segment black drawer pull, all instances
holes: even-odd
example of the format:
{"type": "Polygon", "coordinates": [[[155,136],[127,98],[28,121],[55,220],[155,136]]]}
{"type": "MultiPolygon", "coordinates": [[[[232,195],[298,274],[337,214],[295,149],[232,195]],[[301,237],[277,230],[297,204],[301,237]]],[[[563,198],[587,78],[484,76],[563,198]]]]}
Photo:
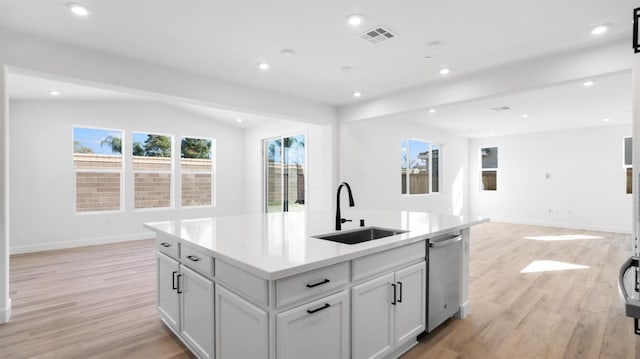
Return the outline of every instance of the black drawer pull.
{"type": "Polygon", "coordinates": [[[324,306],[311,310],[307,310],[307,313],[312,314],[322,310],[326,309],[330,307],[330,304],[326,303],[325,302],[324,306]]]}
{"type": "Polygon", "coordinates": [[[305,285],[309,288],[311,288],[325,284],[330,282],[330,280],[325,278],[324,280],[313,284],[307,284],[305,285]]]}
{"type": "Polygon", "coordinates": [[[171,247],[171,244],[166,242],[162,242],[161,244],[160,242],[160,245],[166,248],[171,247]]]}
{"type": "Polygon", "coordinates": [[[178,294],[182,294],[183,293],[180,288],[180,279],[182,276],[182,274],[178,274],[177,277],[177,292],[178,294]]]}
{"type": "Polygon", "coordinates": [[[396,301],[399,303],[403,302],[402,301],[402,296],[403,298],[402,291],[402,287],[403,289],[402,282],[397,282],[399,286],[399,299],[396,301]]]}
{"type": "Polygon", "coordinates": [[[200,260],[200,258],[196,256],[192,255],[190,255],[186,257],[192,261],[196,262],[200,260]]]}
{"type": "Polygon", "coordinates": [[[178,273],[177,271],[173,271],[172,274],[172,289],[175,290],[177,289],[176,274],[178,273]]]}
{"type": "Polygon", "coordinates": [[[397,301],[396,302],[397,294],[397,288],[395,284],[391,284],[391,285],[393,288],[393,302],[391,302],[392,305],[396,305],[397,301]]]}

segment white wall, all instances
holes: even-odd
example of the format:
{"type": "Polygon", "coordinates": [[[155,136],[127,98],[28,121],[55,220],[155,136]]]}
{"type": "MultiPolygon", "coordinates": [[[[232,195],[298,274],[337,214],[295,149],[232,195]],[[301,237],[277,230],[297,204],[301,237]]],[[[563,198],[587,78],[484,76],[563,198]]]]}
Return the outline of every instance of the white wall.
{"type": "MultiPolygon", "coordinates": [[[[190,217],[243,213],[243,130],[219,123],[161,104],[149,102],[38,101],[12,101],[10,105],[11,227],[11,252],[16,253],[139,238],[151,238],[152,234],[143,228],[143,222],[190,217]],[[179,150],[179,136],[211,137],[215,139],[214,159],[216,167],[216,207],[176,209],[133,210],[133,177],[130,171],[125,170],[125,196],[124,211],[120,213],[74,215],[74,173],[72,157],[73,125],[119,129],[125,130],[124,153],[131,153],[131,131],[148,131],[153,133],[174,134],[176,144],[173,158],[179,150]]],[[[125,167],[130,168],[130,157],[125,156],[125,167]]],[[[173,180],[174,190],[178,194],[177,181],[173,180]]]]}
{"type": "Polygon", "coordinates": [[[245,154],[244,164],[245,178],[245,212],[250,213],[264,212],[264,194],[262,140],[279,136],[294,135],[305,132],[306,168],[306,197],[305,202],[308,210],[327,210],[332,208],[332,197],[331,193],[334,182],[336,164],[333,160],[336,143],[334,139],[334,130],[335,124],[315,125],[289,121],[282,121],[271,124],[245,130],[244,144],[245,154]]]}
{"type": "MultiPolygon", "coordinates": [[[[468,204],[466,183],[467,177],[467,139],[455,136],[410,121],[394,121],[392,116],[387,118],[353,122],[340,125],[340,180],[348,182],[351,186],[357,208],[372,209],[391,209],[438,212],[439,213],[465,215],[468,210],[468,204]],[[401,150],[400,143],[402,138],[412,138],[426,140],[441,144],[441,192],[436,194],[401,196],[401,150]]],[[[343,196],[341,203],[346,206],[346,196],[343,196]]]]}
{"type": "Polygon", "coordinates": [[[469,183],[472,215],[487,216],[496,221],[599,230],[629,233],[631,229],[632,196],[626,193],[626,175],[623,166],[623,138],[631,135],[631,125],[610,126],[500,137],[473,139],[469,141],[469,183]],[[498,166],[497,191],[480,191],[480,148],[498,146],[498,166]],[[551,177],[546,180],[547,172],[551,177]]]}

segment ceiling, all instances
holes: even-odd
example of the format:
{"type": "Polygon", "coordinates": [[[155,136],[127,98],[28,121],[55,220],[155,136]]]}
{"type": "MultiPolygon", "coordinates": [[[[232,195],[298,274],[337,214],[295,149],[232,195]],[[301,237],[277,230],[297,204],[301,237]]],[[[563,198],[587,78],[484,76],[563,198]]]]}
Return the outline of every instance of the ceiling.
{"type": "Polygon", "coordinates": [[[83,19],[70,13],[63,0],[0,0],[0,26],[206,76],[235,82],[338,106],[383,96],[403,88],[440,81],[510,62],[570,49],[596,45],[629,37],[631,33],[631,12],[638,0],[433,0],[392,1],[370,0],[355,1],[333,0],[231,0],[221,1],[77,0],[89,8],[91,14],[83,19]],[[360,34],[381,24],[395,33],[396,38],[373,45],[360,38],[360,34]],[[591,27],[604,23],[614,24],[608,32],[600,36],[590,35],[591,27]],[[346,22],[347,14],[363,14],[364,24],[351,28],[346,22]],[[259,62],[267,62],[272,66],[267,72],[256,68],[259,62]],[[451,74],[445,77],[438,74],[440,67],[452,68],[451,74]],[[282,49],[291,49],[296,53],[291,56],[281,55],[282,49]],[[363,96],[357,99],[352,96],[353,91],[361,91],[363,96]],[[341,71],[344,66],[353,67],[351,72],[341,71]],[[429,46],[437,40],[440,46],[429,46]]]}
{"type": "Polygon", "coordinates": [[[238,127],[245,128],[260,126],[274,121],[274,118],[216,108],[172,99],[173,100],[156,97],[147,97],[126,92],[109,90],[67,82],[30,76],[14,73],[10,73],[8,77],[8,91],[10,100],[32,100],[65,101],[75,100],[88,101],[129,101],[158,102],[207,118],[238,127]],[[52,96],[49,91],[58,91],[58,95],[52,96]]]}
{"type": "Polygon", "coordinates": [[[430,113],[428,109],[394,115],[393,120],[408,120],[444,130],[454,134],[469,137],[485,137],[589,127],[628,124],[632,123],[632,80],[630,70],[584,79],[526,91],[453,104],[434,108],[436,112],[430,113]],[[510,109],[496,112],[492,109],[501,107],[508,107],[510,109]],[[584,86],[585,81],[592,81],[593,85],[588,87],[584,86]]]}

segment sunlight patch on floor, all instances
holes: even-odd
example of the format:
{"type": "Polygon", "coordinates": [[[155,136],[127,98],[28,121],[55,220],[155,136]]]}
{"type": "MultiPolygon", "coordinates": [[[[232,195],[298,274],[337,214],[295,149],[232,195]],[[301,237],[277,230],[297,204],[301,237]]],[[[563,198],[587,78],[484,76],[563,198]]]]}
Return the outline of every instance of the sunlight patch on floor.
{"type": "Polygon", "coordinates": [[[542,241],[566,241],[571,240],[594,239],[602,239],[605,237],[580,234],[572,234],[568,235],[562,235],[540,236],[536,236],[522,237],[525,239],[537,240],[542,241]]]}
{"type": "Polygon", "coordinates": [[[533,273],[544,272],[557,271],[568,270],[587,269],[591,267],[587,266],[581,265],[576,264],[547,260],[538,260],[532,262],[526,267],[519,272],[524,273],[533,273]]]}

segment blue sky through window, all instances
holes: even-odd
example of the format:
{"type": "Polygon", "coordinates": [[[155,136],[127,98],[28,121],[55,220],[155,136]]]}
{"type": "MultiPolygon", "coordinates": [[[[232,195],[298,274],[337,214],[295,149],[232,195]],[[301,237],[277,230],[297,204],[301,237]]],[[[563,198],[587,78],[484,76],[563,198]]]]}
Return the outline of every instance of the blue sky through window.
{"type": "Polygon", "coordinates": [[[74,143],[74,147],[82,146],[90,149],[92,153],[104,155],[120,155],[120,153],[114,152],[112,151],[111,146],[107,145],[102,146],[101,143],[103,141],[109,136],[116,138],[122,139],[122,131],[88,128],[78,127],[74,127],[74,143]]]}

